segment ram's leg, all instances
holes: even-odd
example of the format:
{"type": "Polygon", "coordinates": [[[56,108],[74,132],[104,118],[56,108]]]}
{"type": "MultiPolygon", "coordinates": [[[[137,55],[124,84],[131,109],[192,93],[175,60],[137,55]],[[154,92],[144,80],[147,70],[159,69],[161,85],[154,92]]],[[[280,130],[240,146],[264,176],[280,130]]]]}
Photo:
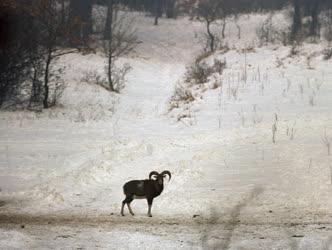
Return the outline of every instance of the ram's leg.
{"type": "Polygon", "coordinates": [[[125,196],[127,197],[123,200],[121,210],[121,215],[124,216],[124,206],[126,203],[131,214],[133,214],[131,208],[130,210],[130,205],[128,205],[133,199],[133,197],[131,196],[125,196]]]}
{"type": "Polygon", "coordinates": [[[130,214],[134,216],[134,214],[131,208],[130,203],[131,203],[133,199],[131,201],[127,203],[128,211],[129,209],[130,214]]]}
{"type": "Polygon", "coordinates": [[[122,202],[121,211],[121,215],[124,216],[124,209],[125,201],[122,202]]]}
{"type": "Polygon", "coordinates": [[[149,198],[147,199],[148,203],[148,216],[151,217],[152,217],[151,210],[152,205],[153,201],[153,197],[152,199],[149,198]]]}

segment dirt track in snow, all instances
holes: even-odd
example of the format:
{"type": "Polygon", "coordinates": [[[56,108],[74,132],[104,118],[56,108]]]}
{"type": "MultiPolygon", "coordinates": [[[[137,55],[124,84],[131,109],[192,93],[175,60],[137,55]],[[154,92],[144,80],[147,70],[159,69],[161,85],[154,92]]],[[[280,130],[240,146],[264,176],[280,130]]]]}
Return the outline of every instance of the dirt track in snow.
{"type": "Polygon", "coordinates": [[[240,221],[242,220],[225,220],[211,216],[210,218],[206,218],[198,216],[194,218],[168,217],[164,217],[160,218],[156,217],[150,218],[144,215],[132,216],[128,215],[124,217],[112,214],[110,215],[99,215],[95,216],[83,215],[72,215],[68,214],[60,215],[53,214],[49,215],[48,214],[42,215],[16,214],[0,214],[0,227],[10,224],[17,225],[25,224],[36,225],[46,225],[73,226],[79,224],[93,227],[102,226],[112,226],[129,224],[136,225],[178,225],[187,226],[220,225],[241,226],[239,225],[254,226],[263,226],[265,225],[285,227],[293,226],[326,225],[332,225],[332,222],[328,221],[329,220],[305,221],[294,220],[286,221],[281,219],[279,222],[265,221],[263,219],[259,221],[249,220],[251,219],[240,221]]]}
{"type": "Polygon", "coordinates": [[[0,231],[4,230],[5,234],[1,239],[13,237],[10,235],[14,233],[16,238],[21,238],[21,243],[25,241],[24,248],[29,249],[36,249],[57,248],[64,245],[71,249],[115,249],[146,248],[148,244],[153,249],[175,249],[179,248],[192,249],[328,249],[332,248],[332,224],[310,223],[274,223],[254,222],[250,223],[238,221],[214,221],[213,217],[205,219],[199,217],[186,219],[176,218],[148,218],[144,216],[124,217],[117,215],[84,216],[74,215],[60,215],[56,216],[42,215],[35,216],[29,215],[7,214],[9,215],[0,215],[0,231]]]}

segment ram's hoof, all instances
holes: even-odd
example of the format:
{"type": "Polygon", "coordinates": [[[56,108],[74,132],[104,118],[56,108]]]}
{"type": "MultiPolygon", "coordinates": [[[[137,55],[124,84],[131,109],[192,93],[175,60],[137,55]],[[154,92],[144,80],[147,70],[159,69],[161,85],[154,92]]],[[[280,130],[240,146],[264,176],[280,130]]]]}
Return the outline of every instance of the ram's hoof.
{"type": "Polygon", "coordinates": [[[148,217],[152,217],[151,213],[150,215],[149,213],[148,217]]]}

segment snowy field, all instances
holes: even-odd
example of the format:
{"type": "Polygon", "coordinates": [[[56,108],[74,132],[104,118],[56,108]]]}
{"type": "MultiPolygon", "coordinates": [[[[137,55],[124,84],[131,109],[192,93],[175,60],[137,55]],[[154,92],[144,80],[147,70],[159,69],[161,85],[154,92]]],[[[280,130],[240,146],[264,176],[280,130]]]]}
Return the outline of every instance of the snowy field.
{"type": "Polygon", "coordinates": [[[153,26],[151,18],[139,15],[136,20],[140,44],[135,53],[129,57],[121,59],[120,63],[129,63],[132,67],[126,87],[121,94],[113,94],[99,87],[81,81],[85,71],[103,72],[105,59],[99,54],[87,55],[66,55],[57,63],[66,66],[65,78],[67,85],[60,107],[37,113],[22,111],[0,112],[0,249],[179,249],[332,249],[332,165],[326,142],[332,142],[332,74],[331,61],[323,61],[324,44],[305,44],[298,49],[297,55],[290,55],[291,48],[278,45],[259,47],[255,30],[268,16],[260,15],[242,16],[239,21],[242,31],[242,40],[237,40],[237,28],[231,22],[226,29],[226,39],[230,50],[225,53],[219,51],[204,60],[210,65],[215,59],[227,62],[222,75],[216,75],[203,85],[189,88],[196,100],[171,109],[169,104],[176,85],[182,83],[186,68],[201,51],[200,38],[205,30],[202,23],[182,18],[175,20],[160,20],[160,26],[153,26]],[[131,179],[145,179],[152,170],[162,171],[171,170],[172,177],[161,196],[155,199],[152,209],[153,218],[146,217],[147,205],[145,200],[136,200],[131,204],[136,215],[121,217],[119,213],[123,198],[122,184],[131,179]],[[271,140],[275,127],[275,143],[271,140]]]}

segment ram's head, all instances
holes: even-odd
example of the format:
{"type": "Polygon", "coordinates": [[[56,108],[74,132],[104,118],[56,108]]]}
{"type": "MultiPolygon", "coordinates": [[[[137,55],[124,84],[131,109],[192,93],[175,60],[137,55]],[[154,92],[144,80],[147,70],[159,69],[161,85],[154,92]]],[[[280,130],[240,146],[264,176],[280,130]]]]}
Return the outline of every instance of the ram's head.
{"type": "Polygon", "coordinates": [[[170,171],[166,170],[164,171],[160,173],[159,173],[156,171],[154,171],[150,172],[149,177],[149,179],[153,179],[151,178],[155,177],[155,180],[159,182],[157,183],[161,185],[163,184],[163,180],[166,176],[167,175],[169,176],[169,180],[171,179],[171,175],[170,171]]]}

